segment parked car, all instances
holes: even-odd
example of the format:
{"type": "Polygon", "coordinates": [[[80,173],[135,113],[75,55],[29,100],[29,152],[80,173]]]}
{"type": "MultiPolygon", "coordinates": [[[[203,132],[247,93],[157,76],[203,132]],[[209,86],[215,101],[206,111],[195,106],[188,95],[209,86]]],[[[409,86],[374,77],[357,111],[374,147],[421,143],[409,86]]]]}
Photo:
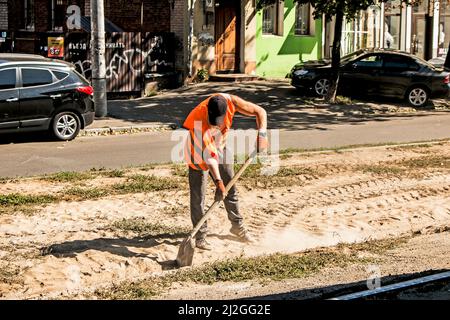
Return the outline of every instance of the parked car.
{"type": "MultiPolygon", "coordinates": [[[[442,69],[438,68],[415,56],[407,53],[391,50],[375,50],[360,50],[342,57],[340,65],[340,76],[338,90],[343,95],[371,95],[404,98],[414,107],[421,107],[425,105],[429,98],[447,97],[450,91],[450,74],[442,69]]],[[[298,64],[291,70],[292,85],[296,87],[311,90],[316,94],[321,96],[326,95],[330,87],[331,67],[330,61],[313,61],[298,64]]]]}
{"type": "Polygon", "coordinates": [[[42,56],[21,54],[0,54],[0,133],[50,130],[58,140],[72,140],[77,136],[80,130],[93,123],[95,113],[93,99],[93,89],[85,78],[75,71],[75,66],[64,61],[48,59],[42,56]]]}

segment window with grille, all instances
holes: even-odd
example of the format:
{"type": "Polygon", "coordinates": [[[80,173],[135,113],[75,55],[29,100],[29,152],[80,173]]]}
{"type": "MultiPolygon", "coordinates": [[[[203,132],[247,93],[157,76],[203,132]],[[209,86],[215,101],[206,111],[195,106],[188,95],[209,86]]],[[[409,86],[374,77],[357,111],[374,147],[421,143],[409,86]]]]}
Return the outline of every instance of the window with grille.
{"type": "Polygon", "coordinates": [[[51,0],[52,4],[52,30],[57,31],[63,31],[64,26],[66,19],[66,13],[67,7],[68,5],[67,0],[51,0]]]}
{"type": "Polygon", "coordinates": [[[35,27],[35,23],[34,4],[34,0],[24,0],[24,14],[23,29],[31,31],[34,31],[35,27]]]}
{"type": "Polygon", "coordinates": [[[269,6],[264,7],[263,10],[262,29],[262,33],[266,35],[283,35],[284,10],[284,1],[278,1],[274,4],[269,6]]]}
{"type": "Polygon", "coordinates": [[[311,21],[311,17],[310,6],[309,4],[298,4],[296,5],[295,26],[295,35],[310,35],[311,33],[310,25],[311,21]]]}

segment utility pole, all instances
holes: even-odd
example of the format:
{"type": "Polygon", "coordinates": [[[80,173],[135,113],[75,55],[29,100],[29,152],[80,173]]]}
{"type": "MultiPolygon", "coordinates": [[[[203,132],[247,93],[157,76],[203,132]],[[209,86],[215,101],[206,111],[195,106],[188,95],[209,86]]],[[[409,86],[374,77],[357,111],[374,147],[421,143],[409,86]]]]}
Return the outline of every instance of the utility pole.
{"type": "Polygon", "coordinates": [[[105,117],[107,113],[106,78],[105,44],[105,33],[104,10],[104,0],[91,0],[91,42],[92,76],[92,83],[94,90],[94,102],[97,117],[105,117]]]}

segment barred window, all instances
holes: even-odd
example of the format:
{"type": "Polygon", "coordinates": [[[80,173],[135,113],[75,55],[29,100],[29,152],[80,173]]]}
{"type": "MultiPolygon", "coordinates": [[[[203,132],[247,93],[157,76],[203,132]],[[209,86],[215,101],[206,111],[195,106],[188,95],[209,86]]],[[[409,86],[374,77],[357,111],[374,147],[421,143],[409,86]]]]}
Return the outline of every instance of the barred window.
{"type": "Polygon", "coordinates": [[[34,0],[24,0],[24,14],[23,29],[31,31],[34,31],[35,27],[35,19],[34,8],[35,8],[34,4],[34,0]]]}
{"type": "Polygon", "coordinates": [[[274,4],[263,8],[262,30],[262,34],[283,35],[284,10],[284,1],[279,1],[274,4]]]}
{"type": "Polygon", "coordinates": [[[309,4],[297,4],[296,6],[295,27],[295,35],[309,35],[311,34],[310,25],[311,21],[310,6],[309,4]]]}

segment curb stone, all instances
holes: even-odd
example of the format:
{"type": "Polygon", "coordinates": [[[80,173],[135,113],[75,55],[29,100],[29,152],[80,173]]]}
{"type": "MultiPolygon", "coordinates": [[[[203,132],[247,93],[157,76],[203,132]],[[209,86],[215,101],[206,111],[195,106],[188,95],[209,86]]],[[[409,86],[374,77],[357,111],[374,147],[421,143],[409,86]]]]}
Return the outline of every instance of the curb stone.
{"type": "Polygon", "coordinates": [[[149,132],[174,130],[180,127],[174,123],[168,123],[170,124],[152,125],[139,125],[133,126],[113,127],[93,128],[89,128],[80,130],[79,136],[100,136],[111,135],[130,134],[144,132],[149,132]]]}

